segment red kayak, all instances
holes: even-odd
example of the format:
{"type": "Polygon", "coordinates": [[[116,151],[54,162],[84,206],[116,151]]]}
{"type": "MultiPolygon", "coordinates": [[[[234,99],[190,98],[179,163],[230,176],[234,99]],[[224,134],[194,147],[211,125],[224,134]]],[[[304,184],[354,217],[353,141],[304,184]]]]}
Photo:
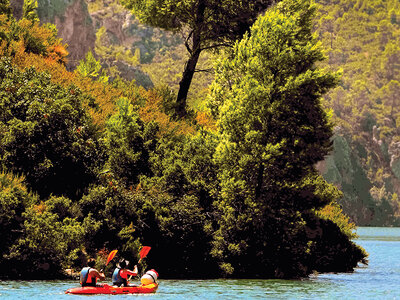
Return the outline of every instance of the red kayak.
{"type": "Polygon", "coordinates": [[[137,286],[119,287],[112,286],[107,284],[101,285],[94,287],[84,286],[86,287],[78,287],[69,289],[64,293],[69,294],[140,294],[155,293],[158,287],[158,283],[151,283],[153,284],[141,285],[137,286]]]}

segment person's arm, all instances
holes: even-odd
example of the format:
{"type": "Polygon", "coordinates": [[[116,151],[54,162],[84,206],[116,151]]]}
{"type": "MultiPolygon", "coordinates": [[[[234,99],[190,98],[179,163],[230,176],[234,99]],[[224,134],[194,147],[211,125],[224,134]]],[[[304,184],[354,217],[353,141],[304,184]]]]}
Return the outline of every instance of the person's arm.
{"type": "Polygon", "coordinates": [[[95,269],[93,269],[89,272],[93,275],[92,276],[97,278],[101,280],[105,280],[105,276],[104,273],[101,272],[101,273],[95,269]]]}
{"type": "Polygon", "coordinates": [[[137,272],[129,270],[126,270],[126,274],[129,275],[136,276],[137,274],[137,272]]]}
{"type": "Polygon", "coordinates": [[[138,272],[136,264],[133,271],[132,270],[124,269],[122,272],[121,270],[121,274],[123,272],[126,277],[129,275],[131,276],[135,276],[139,273],[138,272]]]}

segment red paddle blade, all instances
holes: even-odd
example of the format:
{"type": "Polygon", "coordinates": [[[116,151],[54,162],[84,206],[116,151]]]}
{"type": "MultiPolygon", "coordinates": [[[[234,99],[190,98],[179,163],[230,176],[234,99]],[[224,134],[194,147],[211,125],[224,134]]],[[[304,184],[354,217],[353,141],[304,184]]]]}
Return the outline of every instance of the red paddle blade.
{"type": "Polygon", "coordinates": [[[141,260],[145,257],[146,257],[151,248],[151,247],[148,246],[144,246],[141,250],[139,254],[140,256],[140,260],[141,260]]]}
{"type": "Polygon", "coordinates": [[[115,256],[118,250],[112,250],[109,254],[107,258],[106,266],[107,264],[108,266],[108,264],[115,256]]]}

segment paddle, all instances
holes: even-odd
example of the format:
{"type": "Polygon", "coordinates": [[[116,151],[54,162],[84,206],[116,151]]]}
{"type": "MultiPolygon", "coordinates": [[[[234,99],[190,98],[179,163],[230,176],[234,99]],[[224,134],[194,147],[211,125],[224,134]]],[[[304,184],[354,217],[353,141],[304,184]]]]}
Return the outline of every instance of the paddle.
{"type": "Polygon", "coordinates": [[[119,250],[112,250],[109,254],[107,258],[106,266],[107,266],[109,262],[113,259],[118,251],[119,250]]]}
{"type": "MultiPolygon", "coordinates": [[[[146,246],[144,246],[141,250],[139,254],[140,258],[138,263],[140,263],[140,261],[146,257],[149,252],[151,248],[152,247],[146,246]]],[[[131,280],[132,275],[130,275],[130,278],[129,276],[128,281],[131,280]]]]}
{"type": "Polygon", "coordinates": [[[144,246],[140,252],[139,255],[140,255],[140,259],[138,263],[140,263],[141,260],[146,257],[149,252],[151,248],[152,247],[146,246],[144,246]]]}

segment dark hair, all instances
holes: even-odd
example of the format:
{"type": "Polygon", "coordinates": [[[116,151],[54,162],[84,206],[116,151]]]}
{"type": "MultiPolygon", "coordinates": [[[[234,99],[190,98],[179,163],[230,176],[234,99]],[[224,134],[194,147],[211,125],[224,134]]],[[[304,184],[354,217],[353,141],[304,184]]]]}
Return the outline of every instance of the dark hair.
{"type": "Polygon", "coordinates": [[[127,265],[125,260],[121,260],[119,263],[120,268],[123,268],[121,269],[126,268],[127,265]]]}
{"type": "Polygon", "coordinates": [[[92,268],[94,267],[96,262],[94,258],[90,258],[87,263],[88,266],[92,268]]]}

